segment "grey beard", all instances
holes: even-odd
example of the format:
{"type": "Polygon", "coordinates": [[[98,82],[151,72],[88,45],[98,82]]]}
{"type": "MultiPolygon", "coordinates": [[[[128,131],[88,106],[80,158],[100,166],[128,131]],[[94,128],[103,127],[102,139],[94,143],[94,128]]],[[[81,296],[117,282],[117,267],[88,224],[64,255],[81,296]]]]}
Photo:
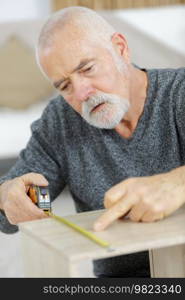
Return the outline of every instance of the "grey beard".
{"type": "Polygon", "coordinates": [[[89,97],[87,101],[83,102],[82,107],[82,117],[90,124],[98,128],[111,129],[115,128],[120,122],[123,118],[129,108],[129,104],[128,100],[120,97],[116,95],[99,92],[96,96],[93,96],[89,97]],[[98,105],[102,103],[105,103],[105,107],[102,107],[99,111],[95,112],[91,111],[98,105]]]}

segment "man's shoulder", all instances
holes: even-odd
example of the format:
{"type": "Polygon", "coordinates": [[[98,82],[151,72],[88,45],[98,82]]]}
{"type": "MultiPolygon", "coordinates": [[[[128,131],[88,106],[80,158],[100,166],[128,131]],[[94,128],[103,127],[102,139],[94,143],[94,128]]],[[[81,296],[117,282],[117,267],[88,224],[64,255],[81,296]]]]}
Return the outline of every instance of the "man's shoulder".
{"type": "Polygon", "coordinates": [[[41,120],[45,123],[47,124],[48,128],[55,130],[53,131],[61,132],[66,135],[74,135],[78,133],[83,132],[84,133],[88,131],[90,125],[69,105],[61,95],[60,95],[55,98],[50,100],[49,104],[46,107],[42,115],[41,120]]]}
{"type": "Polygon", "coordinates": [[[46,117],[50,119],[60,120],[61,122],[66,120],[73,119],[73,121],[78,121],[82,118],[81,117],[65,100],[61,95],[59,95],[55,98],[51,99],[49,103],[46,107],[43,114],[46,117]]]}
{"type": "Polygon", "coordinates": [[[148,72],[148,76],[150,84],[153,87],[154,91],[158,91],[158,95],[167,96],[169,95],[173,98],[176,97],[177,93],[182,95],[183,92],[185,88],[185,68],[183,67],[181,68],[171,68],[155,69],[151,69],[145,70],[148,72]]]}
{"type": "Polygon", "coordinates": [[[48,110],[54,111],[60,113],[64,112],[64,111],[68,112],[67,111],[71,112],[72,110],[71,108],[67,103],[64,98],[60,95],[56,96],[56,97],[51,99],[46,108],[48,110]]]}
{"type": "Polygon", "coordinates": [[[179,68],[170,68],[152,69],[148,69],[147,71],[152,74],[153,74],[158,78],[158,82],[164,84],[166,81],[166,85],[167,83],[171,83],[175,81],[177,82],[182,81],[185,79],[185,68],[183,67],[179,68]]]}
{"type": "Polygon", "coordinates": [[[173,68],[159,69],[159,73],[161,76],[168,77],[170,79],[178,80],[183,79],[185,78],[185,68],[183,67],[179,68],[173,68]]]}
{"type": "Polygon", "coordinates": [[[164,92],[160,94],[165,98],[164,102],[169,103],[167,104],[171,103],[171,106],[175,108],[176,111],[182,110],[184,113],[185,100],[184,102],[185,96],[185,69],[183,66],[182,68],[172,69],[168,69],[160,70],[159,72],[160,76],[159,74],[160,87],[160,91],[164,92]]]}
{"type": "Polygon", "coordinates": [[[172,69],[167,69],[162,72],[161,70],[161,74],[164,72],[164,73],[165,74],[160,76],[163,76],[163,82],[167,81],[167,85],[169,86],[171,93],[172,96],[175,97],[179,94],[180,96],[184,95],[185,89],[185,69],[183,66],[182,68],[172,69]]]}

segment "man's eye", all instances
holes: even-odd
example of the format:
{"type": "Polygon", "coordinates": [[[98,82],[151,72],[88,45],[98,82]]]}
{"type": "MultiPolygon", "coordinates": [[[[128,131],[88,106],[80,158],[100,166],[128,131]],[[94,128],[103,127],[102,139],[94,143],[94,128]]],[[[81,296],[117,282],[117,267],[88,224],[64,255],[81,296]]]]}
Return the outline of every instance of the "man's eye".
{"type": "Polygon", "coordinates": [[[68,89],[69,85],[69,83],[68,83],[62,87],[61,90],[62,91],[64,91],[68,89]]]}
{"type": "Polygon", "coordinates": [[[88,72],[92,70],[93,69],[93,65],[89,67],[82,72],[88,72]]]}

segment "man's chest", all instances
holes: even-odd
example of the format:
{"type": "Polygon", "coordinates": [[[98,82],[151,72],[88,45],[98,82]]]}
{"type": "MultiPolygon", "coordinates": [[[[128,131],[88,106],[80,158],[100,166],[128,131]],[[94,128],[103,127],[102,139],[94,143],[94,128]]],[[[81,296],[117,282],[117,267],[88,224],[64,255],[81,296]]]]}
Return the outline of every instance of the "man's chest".
{"type": "Polygon", "coordinates": [[[158,137],[146,140],[140,143],[127,147],[120,143],[104,143],[104,142],[94,145],[94,143],[89,142],[87,147],[79,144],[77,148],[75,147],[71,148],[71,157],[75,158],[72,163],[69,163],[69,181],[68,183],[72,192],[79,198],[91,205],[95,210],[103,201],[104,193],[114,185],[130,177],[148,176],[169,171],[172,169],[182,165],[182,155],[180,147],[177,140],[169,136],[164,142],[160,142],[164,139],[158,137]]]}

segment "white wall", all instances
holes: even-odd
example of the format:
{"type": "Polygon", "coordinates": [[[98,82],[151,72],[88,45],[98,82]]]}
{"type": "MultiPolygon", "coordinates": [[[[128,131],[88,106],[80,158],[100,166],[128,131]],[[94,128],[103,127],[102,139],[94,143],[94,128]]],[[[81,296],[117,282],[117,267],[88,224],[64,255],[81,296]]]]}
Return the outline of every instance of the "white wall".
{"type": "Polygon", "coordinates": [[[30,19],[42,17],[49,15],[51,11],[51,0],[14,0],[16,1],[10,0],[0,0],[0,22],[9,21],[19,20],[24,19],[30,19]]]}

